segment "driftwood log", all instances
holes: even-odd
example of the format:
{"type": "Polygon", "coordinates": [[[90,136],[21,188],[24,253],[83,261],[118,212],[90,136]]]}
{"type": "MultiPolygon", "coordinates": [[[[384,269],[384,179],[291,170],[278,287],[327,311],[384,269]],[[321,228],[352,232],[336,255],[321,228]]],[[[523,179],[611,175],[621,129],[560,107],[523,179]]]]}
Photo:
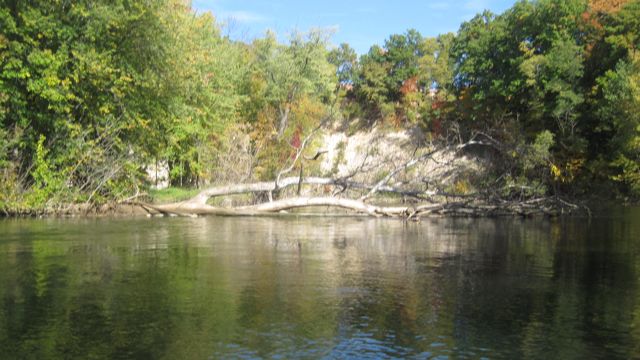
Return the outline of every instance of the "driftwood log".
{"type": "MultiPolygon", "coordinates": [[[[368,203],[367,200],[370,196],[371,190],[408,195],[418,195],[420,191],[405,191],[381,184],[370,185],[336,179],[311,177],[303,179],[292,177],[282,179],[277,187],[274,182],[262,182],[221,186],[205,189],[189,200],[169,204],[155,205],[143,203],[137,203],[150,213],[181,216],[215,215],[228,216],[253,216],[270,215],[300,208],[319,207],[332,207],[349,210],[357,214],[380,217],[394,217],[408,219],[417,219],[423,216],[433,215],[480,216],[519,215],[523,216],[544,215],[553,215],[578,210],[578,206],[554,197],[547,197],[521,201],[506,201],[488,202],[474,196],[458,196],[458,201],[438,203],[429,202],[398,206],[381,206],[368,203]],[[240,206],[232,208],[218,207],[206,203],[212,197],[246,193],[255,193],[275,191],[299,184],[311,185],[325,185],[370,190],[366,199],[354,199],[331,196],[307,197],[296,196],[253,205],[240,206]]],[[[444,195],[435,193],[423,193],[427,195],[444,195]]],[[[449,196],[456,196],[449,194],[443,194],[449,196]]]]}

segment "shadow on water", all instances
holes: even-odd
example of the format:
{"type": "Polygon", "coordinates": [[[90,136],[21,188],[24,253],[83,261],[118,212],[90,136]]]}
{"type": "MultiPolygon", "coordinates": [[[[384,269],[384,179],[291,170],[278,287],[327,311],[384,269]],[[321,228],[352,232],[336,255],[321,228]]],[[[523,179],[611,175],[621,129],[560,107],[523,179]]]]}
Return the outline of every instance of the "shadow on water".
{"type": "Polygon", "coordinates": [[[351,218],[259,218],[3,220],[0,228],[0,358],[18,359],[93,358],[125,359],[138,358],[429,358],[443,356],[458,358],[636,358],[640,356],[640,236],[640,209],[625,209],[595,219],[435,219],[409,224],[394,220],[351,218]]]}

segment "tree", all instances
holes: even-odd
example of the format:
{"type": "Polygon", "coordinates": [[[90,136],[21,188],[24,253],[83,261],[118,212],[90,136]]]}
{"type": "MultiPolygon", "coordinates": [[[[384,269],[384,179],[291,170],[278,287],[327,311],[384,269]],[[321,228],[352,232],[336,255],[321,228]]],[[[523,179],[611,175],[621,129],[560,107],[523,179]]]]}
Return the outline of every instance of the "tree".
{"type": "Polygon", "coordinates": [[[410,29],[404,34],[396,34],[392,35],[385,41],[384,48],[384,59],[389,65],[389,72],[385,80],[387,84],[387,90],[391,101],[398,101],[401,97],[400,89],[405,81],[417,76],[419,71],[419,63],[420,59],[423,55],[423,37],[416,29],[410,29]]]}
{"type": "MultiPolygon", "coordinates": [[[[426,51],[425,40],[418,31],[411,29],[404,34],[393,34],[385,42],[384,47],[375,45],[370,48],[369,52],[360,58],[360,70],[355,85],[356,96],[370,111],[370,115],[385,118],[393,116],[397,118],[402,116],[411,120],[418,118],[425,102],[424,96],[434,82],[420,66],[426,51]]],[[[435,48],[432,56],[437,57],[435,48]]]]}
{"type": "Polygon", "coordinates": [[[0,7],[0,21],[3,25],[0,93],[7,94],[3,104],[2,126],[22,137],[10,151],[16,163],[18,176],[24,180],[22,186],[27,188],[34,179],[33,170],[39,142],[44,139],[46,148],[50,150],[42,161],[46,161],[51,169],[65,175],[72,189],[90,193],[89,198],[94,198],[96,194],[116,193],[126,188],[130,190],[137,181],[135,172],[117,171],[144,157],[146,141],[162,131],[167,107],[160,101],[166,99],[166,86],[159,86],[166,73],[166,33],[160,20],[166,1],[149,1],[145,6],[122,1],[112,2],[79,2],[74,4],[43,1],[26,2],[5,0],[0,7]]]}
{"type": "Polygon", "coordinates": [[[355,83],[356,96],[365,106],[365,108],[374,109],[371,112],[373,116],[388,116],[393,110],[393,105],[389,104],[390,100],[390,96],[386,81],[390,66],[384,59],[384,49],[376,45],[370,48],[369,52],[360,58],[360,68],[359,75],[355,83]]]}
{"type": "Polygon", "coordinates": [[[266,37],[255,41],[252,47],[254,52],[254,76],[264,83],[261,90],[267,104],[277,110],[278,118],[275,127],[278,139],[282,137],[289,124],[289,118],[292,107],[296,101],[306,96],[310,96],[328,100],[334,88],[335,68],[327,61],[326,50],[326,37],[322,32],[313,31],[305,36],[297,33],[292,36],[288,46],[278,44],[274,33],[268,33],[266,37]]]}
{"type": "Polygon", "coordinates": [[[192,181],[202,174],[201,162],[204,151],[224,129],[226,121],[234,121],[240,99],[235,85],[242,72],[240,54],[227,40],[223,41],[210,14],[195,15],[189,5],[181,0],[152,0],[143,2],[118,1],[38,2],[2,1],[0,7],[0,116],[3,132],[17,139],[3,146],[0,158],[11,163],[5,167],[13,174],[2,177],[19,182],[15,188],[28,196],[31,185],[48,186],[34,170],[40,168],[60,174],[65,185],[59,188],[64,194],[58,201],[101,201],[127,196],[143,185],[142,172],[145,166],[159,159],[170,160],[176,176],[192,181]]]}
{"type": "Polygon", "coordinates": [[[640,7],[639,2],[629,2],[618,11],[603,19],[603,28],[598,46],[609,50],[607,57],[601,60],[593,59],[592,66],[598,68],[598,74],[604,73],[596,78],[589,99],[590,120],[591,130],[588,134],[590,142],[591,155],[594,159],[594,170],[598,179],[606,182],[608,177],[623,185],[622,192],[640,197],[640,119],[638,115],[640,103],[640,92],[638,85],[640,78],[640,59],[637,51],[640,41],[638,34],[640,7]]]}
{"type": "Polygon", "coordinates": [[[182,6],[167,15],[171,34],[171,66],[173,70],[168,80],[175,88],[173,96],[168,136],[158,139],[157,144],[164,146],[157,156],[168,161],[174,183],[197,185],[215,170],[216,149],[228,126],[240,120],[238,113],[245,99],[241,88],[242,82],[249,70],[249,65],[242,47],[222,38],[213,18],[209,13],[194,16],[190,7],[182,6]]]}
{"type": "Polygon", "coordinates": [[[613,151],[610,165],[614,167],[613,179],[625,185],[633,195],[640,196],[640,55],[635,55],[629,62],[621,61],[615,70],[610,71],[598,80],[602,88],[603,97],[600,107],[599,114],[602,127],[613,135],[609,142],[613,151]]]}
{"type": "Polygon", "coordinates": [[[358,59],[355,50],[346,43],[341,43],[339,47],[331,50],[328,54],[328,62],[335,66],[339,84],[344,85],[352,85],[354,82],[358,64],[358,59]]]}
{"type": "Polygon", "coordinates": [[[428,89],[436,89],[439,91],[448,91],[453,79],[453,71],[452,62],[450,57],[451,47],[456,35],[452,33],[446,33],[433,38],[425,38],[421,46],[423,55],[419,60],[419,75],[428,89]]]}
{"type": "Polygon", "coordinates": [[[545,127],[545,119],[567,115],[566,110],[575,108],[580,102],[579,96],[569,93],[576,90],[581,76],[581,34],[575,31],[586,6],[580,1],[555,2],[551,1],[530,2],[520,1],[502,15],[496,16],[490,13],[484,13],[463,24],[455,41],[452,50],[456,65],[454,85],[458,94],[468,96],[475,102],[473,118],[491,121],[503,118],[505,114],[519,119],[524,126],[531,128],[533,133],[545,127]],[[562,62],[571,59],[569,63],[562,62]]]}

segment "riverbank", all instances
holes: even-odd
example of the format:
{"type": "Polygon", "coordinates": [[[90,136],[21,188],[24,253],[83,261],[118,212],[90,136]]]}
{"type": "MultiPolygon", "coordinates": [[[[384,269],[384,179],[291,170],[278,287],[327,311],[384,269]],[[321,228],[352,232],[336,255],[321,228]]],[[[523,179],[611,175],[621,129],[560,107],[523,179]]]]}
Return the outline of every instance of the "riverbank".
{"type": "MultiPolygon", "coordinates": [[[[172,187],[161,189],[149,189],[154,179],[146,179],[146,192],[139,191],[125,199],[99,202],[69,203],[50,201],[44,207],[12,206],[3,208],[0,200],[0,213],[9,216],[196,216],[212,215],[233,216],[273,216],[277,214],[314,214],[379,216],[412,219],[429,216],[485,217],[500,216],[545,216],[552,217],[575,213],[590,215],[589,199],[550,195],[548,187],[541,183],[521,175],[515,177],[513,168],[505,164],[505,151],[490,141],[477,139],[462,143],[424,143],[427,136],[420,128],[396,129],[375,127],[366,131],[345,131],[336,123],[309,135],[293,153],[285,166],[269,181],[250,181],[255,177],[244,175],[244,181],[232,181],[199,189],[195,188],[172,187]]],[[[521,157],[530,162],[535,154],[525,152],[521,157]]],[[[225,172],[237,164],[228,163],[220,171],[225,172]]],[[[541,171],[549,171],[548,165],[539,165],[541,171]]],[[[600,199],[593,204],[602,204],[600,199]]]]}
{"type": "Polygon", "coordinates": [[[555,217],[565,215],[582,215],[591,216],[592,210],[582,203],[574,203],[555,197],[548,197],[522,201],[511,201],[489,202],[476,199],[458,199],[439,203],[433,202],[411,202],[399,203],[397,197],[380,197],[371,203],[353,199],[329,197],[293,197],[264,203],[240,206],[226,206],[203,204],[199,205],[185,201],[162,203],[134,201],[99,205],[73,204],[54,208],[33,210],[25,209],[3,212],[4,217],[118,217],[183,216],[192,217],[207,216],[351,216],[387,217],[408,220],[418,220],[424,217],[555,217]]]}

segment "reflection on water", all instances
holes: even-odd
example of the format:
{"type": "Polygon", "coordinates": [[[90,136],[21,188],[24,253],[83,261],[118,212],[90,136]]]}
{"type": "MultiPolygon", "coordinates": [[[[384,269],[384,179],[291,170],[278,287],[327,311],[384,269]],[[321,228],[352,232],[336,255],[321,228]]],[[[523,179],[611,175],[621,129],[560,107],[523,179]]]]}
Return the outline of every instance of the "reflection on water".
{"type": "Polygon", "coordinates": [[[606,218],[550,220],[490,219],[433,219],[419,223],[357,218],[263,218],[0,220],[0,358],[35,359],[68,358],[153,359],[262,358],[372,358],[388,357],[517,358],[640,358],[640,209],[626,209],[606,218]]]}

